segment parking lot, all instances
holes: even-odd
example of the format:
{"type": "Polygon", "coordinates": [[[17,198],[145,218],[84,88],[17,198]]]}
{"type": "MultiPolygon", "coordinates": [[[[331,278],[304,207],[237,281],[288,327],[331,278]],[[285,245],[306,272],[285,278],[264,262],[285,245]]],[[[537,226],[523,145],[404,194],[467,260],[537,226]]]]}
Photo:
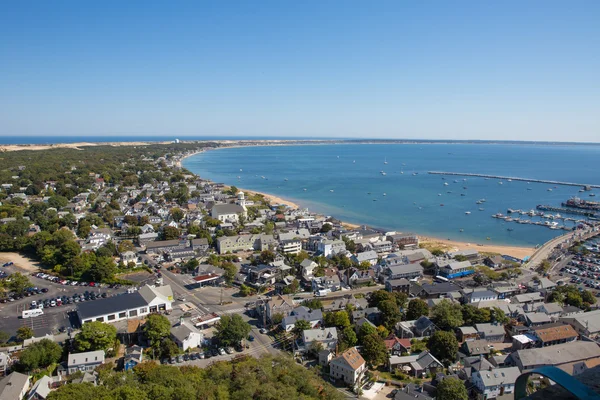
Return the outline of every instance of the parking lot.
{"type": "MultiPolygon", "coordinates": [[[[121,294],[127,291],[127,287],[96,284],[91,282],[77,283],[70,282],[38,273],[30,273],[28,277],[32,286],[22,294],[11,293],[6,297],[0,300],[0,330],[9,334],[14,335],[19,327],[26,325],[32,328],[37,336],[42,336],[46,334],[55,334],[70,327],[78,327],[78,322],[75,314],[76,306],[80,301],[93,301],[100,298],[121,294]],[[21,318],[23,310],[30,310],[35,308],[42,309],[43,315],[23,319],[21,318]]],[[[8,276],[16,272],[27,272],[14,265],[3,267],[0,271],[8,276]]]]}
{"type": "Polygon", "coordinates": [[[558,275],[557,279],[576,286],[582,290],[585,289],[591,290],[597,297],[600,297],[600,252],[598,246],[600,240],[597,238],[588,241],[583,245],[588,247],[586,250],[578,253],[565,252],[555,260],[556,264],[553,268],[553,273],[558,275]]]}

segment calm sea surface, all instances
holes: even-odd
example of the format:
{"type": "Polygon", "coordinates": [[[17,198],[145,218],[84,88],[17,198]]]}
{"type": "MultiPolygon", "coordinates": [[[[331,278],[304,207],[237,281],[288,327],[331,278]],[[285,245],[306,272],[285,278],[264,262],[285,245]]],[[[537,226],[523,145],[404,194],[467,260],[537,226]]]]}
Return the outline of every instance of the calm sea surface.
{"type": "Polygon", "coordinates": [[[506,213],[507,208],[530,210],[538,204],[557,205],[575,195],[590,200],[600,200],[600,190],[594,190],[598,197],[589,197],[589,192],[579,193],[579,187],[559,186],[537,183],[499,181],[494,179],[453,177],[426,174],[430,170],[465,172],[594,184],[600,184],[600,146],[553,146],[486,144],[367,145],[359,144],[340,144],[336,145],[316,145],[231,148],[205,152],[185,159],[184,167],[205,178],[248,189],[274,194],[294,201],[303,207],[353,223],[366,224],[380,228],[473,242],[513,245],[536,245],[564,232],[539,226],[505,222],[491,217],[495,213],[506,213]],[[486,199],[484,204],[475,204],[479,199],[486,199]]]}

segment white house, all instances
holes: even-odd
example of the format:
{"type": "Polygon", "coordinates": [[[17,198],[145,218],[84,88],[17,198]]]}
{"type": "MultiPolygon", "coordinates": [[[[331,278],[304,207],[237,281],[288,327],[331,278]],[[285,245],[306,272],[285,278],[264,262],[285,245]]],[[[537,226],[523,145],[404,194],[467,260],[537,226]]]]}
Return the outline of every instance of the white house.
{"type": "Polygon", "coordinates": [[[105,358],[105,354],[104,350],[96,350],[98,351],[93,351],[81,353],[69,354],[67,364],[67,373],[72,374],[78,371],[85,372],[93,371],[95,368],[104,363],[105,358]]]}
{"type": "Polygon", "coordinates": [[[191,348],[196,348],[201,347],[203,342],[204,336],[196,327],[185,322],[180,322],[179,324],[171,329],[171,336],[181,349],[184,351],[191,348]]]}
{"type": "Polygon", "coordinates": [[[338,254],[338,253],[342,253],[346,251],[345,243],[341,240],[323,240],[318,243],[317,250],[322,253],[323,256],[327,257],[338,254]]]}
{"type": "Polygon", "coordinates": [[[323,315],[321,309],[312,310],[304,306],[300,306],[293,309],[290,314],[284,317],[281,323],[282,328],[286,331],[290,331],[294,328],[297,321],[303,320],[309,323],[312,329],[313,328],[321,324],[323,320],[323,315]]]}
{"type": "Polygon", "coordinates": [[[218,220],[222,222],[239,222],[239,215],[245,215],[245,209],[241,206],[237,204],[215,204],[211,210],[211,217],[218,220]]]}
{"type": "Polygon", "coordinates": [[[330,376],[336,379],[342,379],[345,383],[353,386],[357,384],[366,370],[366,362],[355,347],[352,347],[343,352],[342,354],[335,358],[330,363],[330,376]]]}
{"type": "Polygon", "coordinates": [[[30,385],[30,376],[17,372],[14,372],[0,380],[0,399],[5,400],[22,399],[25,395],[29,389],[30,385]]]}
{"type": "Polygon", "coordinates": [[[498,368],[490,370],[473,371],[472,378],[473,383],[482,394],[484,399],[493,399],[503,395],[513,393],[516,380],[520,374],[519,367],[511,367],[507,368],[498,368]]]}

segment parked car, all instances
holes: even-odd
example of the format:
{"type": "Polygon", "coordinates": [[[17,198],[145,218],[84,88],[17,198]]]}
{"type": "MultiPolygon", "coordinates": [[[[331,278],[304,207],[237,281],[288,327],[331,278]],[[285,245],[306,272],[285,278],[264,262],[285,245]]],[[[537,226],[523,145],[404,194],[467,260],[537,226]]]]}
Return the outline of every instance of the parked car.
{"type": "Polygon", "coordinates": [[[224,348],[219,348],[218,351],[219,355],[225,355],[226,353],[226,352],[224,348]]]}
{"type": "Polygon", "coordinates": [[[249,341],[252,342],[256,339],[255,338],[253,335],[249,335],[248,338],[249,341]]]}

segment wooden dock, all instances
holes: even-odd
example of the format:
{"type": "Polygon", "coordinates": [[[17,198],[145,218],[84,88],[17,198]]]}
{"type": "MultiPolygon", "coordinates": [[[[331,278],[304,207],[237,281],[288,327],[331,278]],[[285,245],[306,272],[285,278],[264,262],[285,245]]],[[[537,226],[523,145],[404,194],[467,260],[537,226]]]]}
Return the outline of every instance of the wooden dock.
{"type": "Polygon", "coordinates": [[[480,177],[484,178],[502,180],[507,180],[540,183],[555,185],[573,186],[585,188],[600,188],[600,185],[589,184],[569,182],[535,179],[530,179],[526,178],[492,175],[472,173],[453,172],[435,171],[428,171],[428,174],[437,175],[459,176],[468,177],[480,177]]]}

